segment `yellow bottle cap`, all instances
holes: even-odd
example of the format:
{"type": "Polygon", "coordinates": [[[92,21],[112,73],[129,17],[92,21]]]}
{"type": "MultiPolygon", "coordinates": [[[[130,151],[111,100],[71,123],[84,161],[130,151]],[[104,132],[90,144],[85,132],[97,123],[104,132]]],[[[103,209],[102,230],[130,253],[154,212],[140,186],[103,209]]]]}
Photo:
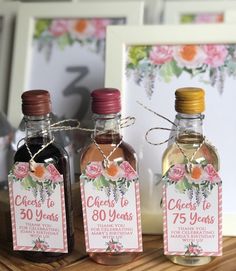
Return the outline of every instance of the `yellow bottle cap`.
{"type": "Polygon", "coordinates": [[[190,87],[186,87],[184,88],[180,88],[176,90],[175,95],[176,100],[175,101],[175,110],[180,113],[189,114],[198,114],[204,112],[205,108],[205,102],[204,98],[205,94],[203,89],[199,88],[190,87]]]}

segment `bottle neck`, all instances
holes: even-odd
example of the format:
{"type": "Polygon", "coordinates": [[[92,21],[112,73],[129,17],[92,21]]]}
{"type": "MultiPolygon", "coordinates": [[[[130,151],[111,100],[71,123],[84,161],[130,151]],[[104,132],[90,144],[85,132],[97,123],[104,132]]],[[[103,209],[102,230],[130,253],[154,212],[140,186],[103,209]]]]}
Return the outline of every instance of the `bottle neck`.
{"type": "Polygon", "coordinates": [[[105,115],[95,114],[94,115],[95,124],[94,137],[97,143],[106,144],[116,143],[121,139],[120,130],[120,113],[116,113],[118,114],[109,114],[105,115]]]}
{"type": "Polygon", "coordinates": [[[45,144],[52,140],[52,135],[50,125],[51,123],[50,118],[50,114],[46,114],[48,115],[36,116],[24,116],[24,120],[26,125],[26,137],[28,142],[33,143],[38,143],[45,144]]]}
{"type": "Polygon", "coordinates": [[[177,141],[181,143],[198,143],[203,141],[203,123],[204,115],[202,114],[185,114],[179,113],[176,115],[177,125],[177,141]]]}

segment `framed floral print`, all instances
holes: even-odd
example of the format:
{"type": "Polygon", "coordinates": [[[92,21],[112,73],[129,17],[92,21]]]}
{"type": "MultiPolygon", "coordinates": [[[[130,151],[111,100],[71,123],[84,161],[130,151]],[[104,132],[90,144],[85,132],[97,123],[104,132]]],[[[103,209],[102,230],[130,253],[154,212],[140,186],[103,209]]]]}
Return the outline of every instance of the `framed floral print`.
{"type": "Polygon", "coordinates": [[[163,22],[167,24],[191,24],[214,23],[223,23],[226,10],[236,8],[236,2],[229,0],[224,1],[212,0],[208,0],[204,1],[202,0],[198,1],[194,0],[171,0],[165,2],[163,22]]]}
{"type": "Polygon", "coordinates": [[[29,89],[49,89],[52,99],[53,111],[60,119],[69,118],[75,118],[84,123],[89,122],[90,118],[89,105],[90,95],[90,91],[104,86],[105,69],[104,54],[105,56],[106,32],[106,26],[113,24],[141,24],[143,15],[143,3],[74,3],[29,3],[21,4],[18,16],[14,50],[12,74],[11,79],[8,115],[10,121],[16,128],[22,118],[20,97],[22,92],[29,89]]]}
{"type": "Polygon", "coordinates": [[[13,37],[17,10],[19,6],[19,3],[12,3],[0,2],[0,92],[1,96],[0,103],[0,110],[6,113],[7,109],[7,102],[9,86],[9,78],[11,59],[12,53],[13,37]]]}
{"type": "MultiPolygon", "coordinates": [[[[122,99],[123,117],[132,116],[136,118],[136,124],[123,130],[124,139],[133,146],[136,151],[139,163],[139,171],[141,190],[142,224],[144,233],[162,233],[162,211],[161,207],[162,189],[162,155],[169,142],[158,146],[153,146],[146,141],[145,135],[151,128],[162,127],[171,129],[172,125],[165,119],[158,117],[155,112],[172,121],[175,121],[174,93],[177,88],[184,87],[199,87],[204,89],[206,94],[206,107],[204,125],[204,133],[213,145],[217,146],[220,159],[220,174],[223,184],[223,235],[236,235],[236,199],[232,188],[235,182],[234,171],[236,146],[235,142],[236,134],[236,118],[234,112],[236,97],[235,87],[236,81],[236,35],[236,25],[212,24],[202,25],[173,25],[151,26],[109,26],[107,36],[106,67],[106,86],[113,86],[122,90],[122,99]],[[117,68],[111,70],[112,66],[117,68]]],[[[148,139],[153,143],[163,142],[172,135],[170,131],[154,130],[148,139]]]]}

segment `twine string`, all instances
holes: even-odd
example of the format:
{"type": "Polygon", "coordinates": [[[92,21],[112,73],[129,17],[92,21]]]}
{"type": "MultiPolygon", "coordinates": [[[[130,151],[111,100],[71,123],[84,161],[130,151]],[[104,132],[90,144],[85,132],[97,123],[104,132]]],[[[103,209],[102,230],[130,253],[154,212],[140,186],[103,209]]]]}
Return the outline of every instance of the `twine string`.
{"type": "Polygon", "coordinates": [[[105,168],[109,167],[110,163],[110,160],[109,159],[112,155],[119,147],[122,143],[123,142],[123,138],[121,138],[120,142],[117,144],[116,145],[111,152],[107,155],[105,155],[104,151],[102,149],[99,145],[94,138],[92,139],[95,145],[103,157],[104,158],[103,160],[103,164],[104,168],[105,168]]]}
{"type": "MultiPolygon", "coordinates": [[[[80,127],[80,123],[78,120],[74,119],[66,119],[57,122],[50,125],[51,132],[66,131],[78,130],[91,133],[95,131],[95,129],[85,128],[80,127]],[[74,123],[73,127],[72,123],[74,123]]],[[[31,158],[29,162],[30,164],[30,168],[33,172],[36,164],[34,160],[37,155],[41,153],[44,149],[54,142],[54,137],[46,144],[44,145],[33,155],[29,147],[27,142],[27,138],[25,137],[20,140],[17,144],[17,149],[19,148],[19,144],[24,140],[28,152],[31,158]]],[[[95,144],[103,156],[104,158],[104,164],[106,168],[110,163],[109,159],[111,156],[119,147],[123,141],[123,137],[121,140],[110,153],[107,157],[100,147],[96,142],[94,138],[93,140],[94,144],[95,144]]],[[[120,126],[121,128],[125,128],[131,126],[135,123],[135,117],[131,117],[129,116],[121,119],[120,126]]],[[[32,134],[32,136],[37,136],[44,135],[48,133],[48,129],[44,129],[38,133],[32,134]]]]}
{"type": "MultiPolygon", "coordinates": [[[[197,153],[205,143],[206,141],[205,137],[203,137],[203,139],[201,143],[198,147],[194,152],[190,158],[187,156],[185,152],[176,139],[177,125],[166,117],[152,110],[146,106],[141,103],[141,102],[138,101],[136,102],[148,111],[163,119],[172,124],[175,128],[155,127],[151,128],[146,132],[145,136],[145,140],[150,144],[155,146],[164,144],[173,139],[174,137],[175,139],[175,143],[187,162],[186,167],[187,172],[191,172],[193,161],[194,158],[197,153]],[[161,142],[158,142],[156,143],[150,140],[149,140],[148,136],[149,136],[151,132],[155,131],[156,130],[163,130],[173,132],[175,132],[175,134],[174,134],[167,139],[161,142]]],[[[187,130],[186,133],[188,133],[187,130]]]]}
{"type": "Polygon", "coordinates": [[[175,138],[176,135],[174,134],[165,140],[160,142],[154,142],[149,139],[149,137],[150,133],[156,130],[162,130],[174,132],[176,133],[177,131],[177,125],[172,121],[166,117],[160,114],[149,108],[140,102],[138,100],[137,103],[143,107],[143,108],[157,116],[163,119],[172,124],[175,128],[158,127],[154,127],[149,129],[148,130],[145,135],[145,138],[148,143],[154,146],[158,146],[166,143],[172,139],[175,138]]]}

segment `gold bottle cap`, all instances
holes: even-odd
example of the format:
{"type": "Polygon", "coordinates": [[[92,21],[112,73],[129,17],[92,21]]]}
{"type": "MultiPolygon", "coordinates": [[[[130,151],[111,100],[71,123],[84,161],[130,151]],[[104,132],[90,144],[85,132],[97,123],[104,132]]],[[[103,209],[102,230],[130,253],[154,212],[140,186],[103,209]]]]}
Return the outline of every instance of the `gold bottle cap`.
{"type": "Polygon", "coordinates": [[[178,113],[191,114],[198,114],[204,112],[205,108],[205,102],[204,98],[205,94],[203,89],[199,88],[189,87],[185,87],[187,88],[180,88],[176,90],[175,95],[176,100],[175,101],[175,109],[178,113]]]}

